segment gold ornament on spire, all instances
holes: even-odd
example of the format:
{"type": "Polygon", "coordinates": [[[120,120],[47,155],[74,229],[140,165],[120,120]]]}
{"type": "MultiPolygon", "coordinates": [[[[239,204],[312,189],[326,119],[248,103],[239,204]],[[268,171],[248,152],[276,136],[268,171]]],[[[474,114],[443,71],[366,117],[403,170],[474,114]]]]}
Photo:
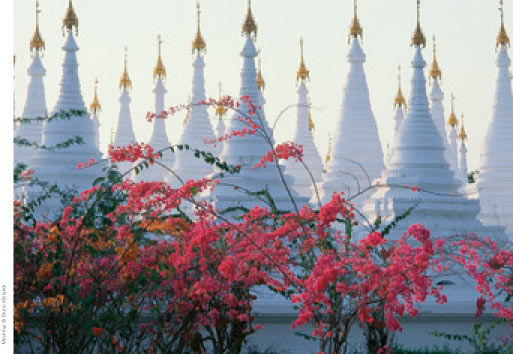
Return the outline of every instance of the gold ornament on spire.
{"type": "Polygon", "coordinates": [[[40,15],[41,11],[39,8],[39,2],[40,1],[36,0],[36,26],[34,34],[31,41],[30,42],[30,51],[34,50],[36,53],[45,49],[45,44],[41,36],[39,28],[39,13],[40,15]]]}
{"type": "Polygon", "coordinates": [[[72,4],[72,0],[69,0],[69,5],[66,12],[65,16],[62,22],[62,29],[66,28],[68,31],[72,31],[73,27],[75,27],[75,31],[78,36],[78,17],[77,17],[72,4]]]}
{"type": "Polygon", "coordinates": [[[459,134],[458,133],[458,137],[463,143],[468,137],[465,131],[464,124],[464,116],[462,112],[461,118],[461,122],[462,122],[459,134]]]}
{"type": "Polygon", "coordinates": [[[301,78],[302,81],[306,81],[304,80],[309,79],[309,71],[308,71],[304,62],[303,51],[303,39],[301,36],[300,41],[300,47],[301,59],[299,68],[297,72],[297,78],[298,82],[301,78]]]}
{"type": "Polygon", "coordinates": [[[330,133],[329,136],[329,141],[328,150],[327,154],[325,158],[325,165],[324,172],[326,173],[327,171],[327,167],[328,163],[331,159],[332,149],[333,141],[333,139],[330,133]]]}
{"type": "Polygon", "coordinates": [[[253,16],[251,8],[251,0],[248,0],[248,9],[245,20],[242,27],[242,34],[250,36],[252,33],[256,39],[256,37],[258,28],[253,16]]]}
{"type": "Polygon", "coordinates": [[[192,43],[192,50],[193,54],[197,49],[198,53],[205,50],[206,48],[206,44],[202,37],[200,29],[200,12],[201,14],[199,0],[196,5],[197,9],[197,31],[196,36],[193,42],[192,43]]]}
{"type": "Polygon", "coordinates": [[[127,90],[132,88],[132,82],[129,76],[127,69],[127,48],[125,45],[124,64],[124,68],[119,84],[119,88],[127,90]]]}
{"type": "Polygon", "coordinates": [[[265,81],[264,81],[261,69],[261,61],[259,58],[258,63],[258,69],[256,81],[258,89],[262,92],[265,88],[265,81]]]}
{"type": "Polygon", "coordinates": [[[401,85],[401,68],[399,65],[398,70],[398,90],[396,96],[394,100],[394,106],[406,106],[406,102],[402,92],[401,85]]]}
{"type": "Polygon", "coordinates": [[[315,125],[312,119],[311,111],[310,106],[308,111],[309,113],[308,120],[309,118],[309,130],[311,131],[315,131],[315,125]]]}
{"type": "Polygon", "coordinates": [[[161,52],[161,48],[163,41],[161,40],[161,36],[159,33],[158,38],[158,57],[156,65],[153,71],[154,80],[155,79],[162,79],[166,78],[166,71],[164,66],[162,62],[161,52]]]}
{"type": "Polygon", "coordinates": [[[431,69],[429,74],[431,78],[436,79],[441,79],[442,75],[442,73],[440,69],[437,61],[436,52],[436,47],[435,36],[433,36],[433,61],[431,69]]]}
{"type": "Polygon", "coordinates": [[[358,36],[363,37],[363,29],[360,24],[357,14],[357,0],[354,0],[354,14],[353,18],[349,32],[349,37],[352,37],[357,38],[358,36]]]}
{"type": "Polygon", "coordinates": [[[420,24],[420,0],[417,0],[417,23],[416,28],[411,40],[411,45],[421,47],[422,45],[423,49],[426,45],[426,40],[421,27],[420,24]]]}
{"type": "Polygon", "coordinates": [[[216,107],[215,114],[220,118],[218,119],[222,120],[225,113],[227,112],[228,108],[224,107],[221,103],[221,95],[222,89],[221,82],[219,82],[219,86],[218,88],[219,92],[219,96],[218,103],[216,107]]]}
{"type": "Polygon", "coordinates": [[[504,22],[504,13],[503,0],[500,0],[500,6],[499,10],[501,14],[501,27],[498,35],[496,41],[496,47],[500,46],[498,45],[508,46],[510,45],[510,41],[505,29],[504,22]]]}
{"type": "Polygon", "coordinates": [[[93,100],[90,106],[90,110],[93,114],[97,115],[96,114],[101,111],[101,107],[97,94],[98,83],[98,79],[95,79],[95,84],[94,95],[93,100]]]}
{"type": "Polygon", "coordinates": [[[455,98],[453,94],[451,94],[451,113],[448,119],[447,124],[451,126],[452,127],[454,127],[458,125],[458,120],[454,112],[454,102],[455,98]]]}

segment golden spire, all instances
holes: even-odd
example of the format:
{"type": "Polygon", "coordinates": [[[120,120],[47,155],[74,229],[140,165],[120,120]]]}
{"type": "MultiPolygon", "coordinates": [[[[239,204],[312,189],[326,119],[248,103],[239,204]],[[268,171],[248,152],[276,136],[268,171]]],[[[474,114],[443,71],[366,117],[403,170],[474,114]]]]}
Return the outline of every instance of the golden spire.
{"type": "Polygon", "coordinates": [[[262,75],[261,68],[261,61],[259,58],[258,63],[258,69],[256,82],[259,90],[262,91],[265,89],[265,82],[262,75]]]}
{"type": "Polygon", "coordinates": [[[132,88],[132,82],[128,74],[127,67],[127,47],[125,46],[124,64],[124,68],[119,84],[119,88],[127,90],[132,88]]]}
{"type": "Polygon", "coordinates": [[[300,47],[301,59],[299,68],[297,74],[297,80],[301,80],[300,79],[303,81],[307,79],[308,78],[309,80],[309,71],[308,71],[304,62],[303,51],[303,39],[301,36],[300,41],[300,47]]]}
{"type": "Polygon", "coordinates": [[[433,36],[433,61],[431,69],[429,74],[431,78],[436,79],[441,79],[442,74],[437,61],[436,54],[436,47],[435,36],[433,36]]]}
{"type": "Polygon", "coordinates": [[[416,28],[411,40],[411,44],[420,48],[421,46],[424,47],[426,46],[426,40],[421,28],[420,23],[420,0],[417,0],[417,23],[416,28]]]}
{"type": "Polygon", "coordinates": [[[193,54],[196,50],[199,52],[204,51],[206,47],[206,44],[201,35],[200,26],[200,12],[201,14],[199,0],[196,5],[197,9],[197,31],[196,36],[193,42],[192,43],[192,48],[193,54]]]}
{"type": "Polygon", "coordinates": [[[70,31],[75,27],[76,34],[78,34],[78,19],[75,12],[72,4],[72,0],[69,0],[69,5],[66,11],[65,17],[64,18],[62,22],[62,26],[63,30],[65,28],[69,31],[70,31]]]}
{"type": "Polygon", "coordinates": [[[248,0],[248,9],[245,20],[242,27],[242,34],[250,35],[253,33],[255,38],[257,34],[257,28],[258,28],[253,16],[251,9],[251,0],[248,0]]]}
{"type": "Polygon", "coordinates": [[[458,120],[454,112],[454,102],[455,98],[453,94],[451,94],[451,113],[448,119],[447,124],[451,126],[452,127],[456,127],[454,126],[458,125],[458,120]]]}
{"type": "Polygon", "coordinates": [[[362,37],[363,35],[363,30],[359,22],[357,14],[357,0],[354,0],[354,14],[351,26],[349,32],[349,37],[352,37],[357,38],[358,36],[362,37]]]}
{"type": "Polygon", "coordinates": [[[225,113],[227,112],[228,108],[224,107],[220,102],[221,102],[221,95],[222,89],[221,82],[219,82],[219,95],[218,104],[216,107],[215,114],[220,118],[218,119],[222,120],[225,113]]]}
{"type": "Polygon", "coordinates": [[[503,0],[500,0],[500,6],[499,10],[501,14],[501,27],[498,35],[496,41],[496,48],[500,45],[502,45],[506,46],[510,44],[510,41],[505,29],[504,24],[504,15],[503,0]]]}
{"type": "Polygon", "coordinates": [[[113,145],[114,139],[114,127],[111,126],[111,130],[110,141],[110,145],[113,145]]]}
{"type": "Polygon", "coordinates": [[[40,1],[36,0],[36,26],[34,34],[32,39],[30,42],[30,51],[34,50],[37,52],[45,49],[45,44],[41,36],[39,29],[39,13],[40,15],[41,11],[39,8],[39,2],[40,1]]]}
{"type": "Polygon", "coordinates": [[[97,115],[96,114],[101,111],[101,106],[98,99],[97,93],[98,83],[98,79],[95,79],[95,83],[94,96],[93,100],[90,106],[90,110],[93,114],[97,115]]]}
{"type": "Polygon", "coordinates": [[[459,139],[463,141],[467,139],[468,137],[465,131],[464,126],[464,116],[462,112],[461,118],[461,122],[462,122],[460,130],[458,137],[459,139]]]}
{"type": "Polygon", "coordinates": [[[330,133],[329,136],[329,141],[328,150],[327,154],[325,158],[325,167],[324,172],[327,172],[327,165],[330,160],[331,160],[332,148],[333,139],[330,133]]]}
{"type": "Polygon", "coordinates": [[[399,65],[398,70],[398,90],[396,96],[394,100],[394,105],[397,106],[397,105],[401,106],[405,106],[406,104],[406,102],[401,89],[401,68],[399,65]]]}
{"type": "Polygon", "coordinates": [[[159,33],[158,38],[158,57],[156,65],[153,71],[153,73],[154,79],[159,78],[157,79],[162,79],[166,77],[166,71],[164,66],[162,62],[161,51],[161,46],[163,42],[161,39],[161,35],[159,33]]]}
{"type": "Polygon", "coordinates": [[[309,129],[310,131],[314,131],[315,129],[315,124],[313,122],[311,114],[311,110],[309,106],[308,114],[309,113],[308,117],[309,121],[309,129]]]}

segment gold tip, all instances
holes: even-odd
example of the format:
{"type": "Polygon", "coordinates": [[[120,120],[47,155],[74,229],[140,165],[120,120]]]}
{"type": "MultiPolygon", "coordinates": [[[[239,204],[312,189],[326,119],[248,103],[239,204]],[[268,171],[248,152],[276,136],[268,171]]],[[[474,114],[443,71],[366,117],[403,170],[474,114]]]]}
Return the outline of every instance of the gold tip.
{"type": "Polygon", "coordinates": [[[41,11],[39,8],[39,2],[40,1],[36,0],[36,26],[34,34],[30,42],[30,51],[34,50],[37,52],[45,49],[45,44],[41,36],[39,28],[39,13],[40,15],[41,11]]]}
{"type": "Polygon", "coordinates": [[[357,14],[357,0],[354,0],[354,14],[353,18],[349,32],[349,36],[352,37],[357,38],[358,36],[362,37],[363,35],[363,29],[361,25],[360,24],[357,14]]]}
{"type": "Polygon", "coordinates": [[[258,69],[256,82],[259,90],[262,91],[265,89],[265,81],[264,81],[261,69],[261,61],[259,58],[258,63],[258,69]]]}
{"type": "Polygon", "coordinates": [[[441,79],[442,75],[442,73],[440,69],[437,61],[436,52],[436,47],[435,36],[433,36],[433,61],[431,69],[429,74],[431,78],[436,79],[441,79]]]}
{"type": "Polygon", "coordinates": [[[426,39],[423,33],[422,29],[420,25],[420,0],[417,0],[417,23],[416,28],[411,40],[411,43],[413,46],[422,47],[424,48],[426,45],[426,39]]]}
{"type": "Polygon", "coordinates": [[[195,38],[192,43],[192,47],[193,53],[197,50],[199,52],[203,51],[206,47],[206,43],[202,37],[200,29],[200,12],[201,14],[199,0],[196,5],[197,9],[197,30],[195,38]]]}
{"type": "Polygon", "coordinates": [[[300,64],[299,68],[297,72],[297,80],[303,80],[309,79],[309,71],[308,71],[304,62],[303,51],[303,39],[301,36],[300,43],[300,49],[301,57],[300,64]]]}
{"type": "Polygon", "coordinates": [[[308,115],[309,123],[309,130],[311,131],[315,131],[315,125],[312,119],[310,107],[309,110],[309,117],[308,115]]]}
{"type": "Polygon", "coordinates": [[[166,70],[162,62],[161,51],[161,46],[163,42],[161,39],[160,33],[158,36],[158,57],[156,65],[153,71],[154,80],[155,79],[162,79],[166,77],[166,70]]]}
{"type": "Polygon", "coordinates": [[[454,102],[455,98],[453,94],[451,94],[451,113],[448,119],[447,124],[451,126],[452,127],[454,127],[458,125],[458,120],[455,114],[454,109],[454,102]]]}
{"type": "Polygon", "coordinates": [[[510,42],[509,38],[506,32],[504,24],[504,15],[503,0],[500,0],[500,6],[499,10],[501,14],[501,25],[499,33],[496,40],[496,48],[500,45],[507,46],[509,46],[510,42]]]}
{"type": "Polygon", "coordinates": [[[97,115],[96,114],[101,111],[101,107],[97,94],[98,83],[98,79],[95,79],[95,84],[94,95],[93,100],[90,106],[90,110],[93,114],[97,115]]]}
{"type": "Polygon", "coordinates": [[[462,112],[461,120],[462,122],[460,130],[458,136],[459,139],[463,141],[467,139],[468,137],[465,130],[464,125],[464,116],[462,112]]]}
{"type": "Polygon", "coordinates": [[[258,28],[253,16],[251,8],[251,0],[248,0],[248,9],[245,20],[242,27],[242,34],[250,35],[253,34],[256,38],[257,30],[258,28]]]}
{"type": "Polygon", "coordinates": [[[394,100],[394,105],[397,106],[405,106],[406,104],[406,102],[401,89],[401,69],[399,65],[398,70],[398,90],[396,96],[394,100]]]}
{"type": "Polygon", "coordinates": [[[219,95],[218,104],[216,107],[215,114],[220,118],[218,119],[222,120],[225,113],[227,112],[228,108],[225,107],[220,103],[221,99],[221,95],[222,89],[221,82],[219,82],[219,86],[218,91],[219,89],[219,95]]]}
{"type": "Polygon", "coordinates": [[[66,12],[65,16],[62,22],[62,27],[68,29],[66,30],[71,31],[75,26],[75,30],[78,35],[78,17],[77,17],[74,9],[72,4],[72,0],[69,0],[69,5],[66,12]]]}
{"type": "Polygon", "coordinates": [[[132,82],[129,76],[127,69],[127,47],[125,46],[124,66],[124,69],[122,75],[120,79],[119,86],[120,89],[131,89],[132,87],[132,82]]]}

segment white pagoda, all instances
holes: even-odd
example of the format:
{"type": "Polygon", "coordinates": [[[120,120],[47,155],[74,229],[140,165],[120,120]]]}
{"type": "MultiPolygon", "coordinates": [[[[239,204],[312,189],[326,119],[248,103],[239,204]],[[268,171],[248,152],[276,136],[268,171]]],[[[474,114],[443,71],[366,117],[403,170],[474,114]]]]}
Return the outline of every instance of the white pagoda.
{"type": "MultiPolygon", "coordinates": [[[[133,129],[130,105],[131,101],[130,92],[132,88],[132,82],[128,73],[127,64],[127,49],[125,46],[124,67],[119,83],[119,89],[122,91],[119,99],[120,107],[116,130],[112,144],[114,148],[126,146],[137,142],[133,129]]],[[[115,163],[120,173],[124,174],[132,168],[133,164],[128,161],[115,163]]]]}
{"type": "MultiPolygon", "coordinates": [[[[357,5],[355,0],[354,9],[354,16],[349,33],[351,45],[347,56],[350,67],[344,93],[340,118],[337,122],[333,143],[333,149],[324,179],[322,198],[323,202],[329,200],[334,192],[344,191],[347,197],[354,196],[371,185],[374,179],[379,178],[384,167],[384,158],[376,123],[369,99],[369,91],[363,65],[366,60],[366,56],[362,49],[359,38],[364,33],[357,16],[357,5]]],[[[353,200],[358,209],[361,205],[365,196],[360,196],[353,200]]]]}
{"type": "MultiPolygon", "coordinates": [[[[30,76],[30,81],[27,90],[27,96],[22,116],[24,118],[44,118],[48,116],[45,91],[43,79],[46,74],[46,70],[43,65],[41,59],[42,54],[45,48],[45,43],[41,36],[39,25],[39,15],[41,11],[39,8],[39,1],[36,1],[36,28],[30,43],[30,48],[32,55],[32,62],[26,73],[30,76]]],[[[41,145],[42,141],[42,121],[34,120],[17,125],[15,136],[25,139],[36,144],[41,145]]],[[[37,151],[35,148],[31,147],[14,145],[14,158],[15,162],[21,162],[30,165],[32,158],[37,151]]]]}
{"type": "MultiPolygon", "coordinates": [[[[84,144],[72,144],[69,148],[49,150],[38,150],[34,156],[32,165],[35,171],[35,176],[41,180],[56,183],[60,188],[71,187],[80,191],[91,187],[94,179],[103,173],[100,165],[94,165],[86,169],[77,170],[77,164],[86,163],[92,159],[100,162],[102,155],[96,146],[96,139],[97,133],[94,122],[87,113],[81,93],[76,52],[79,49],[75,41],[73,29],[78,33],[78,19],[70,0],[69,4],[63,23],[66,39],[63,48],[65,55],[63,63],[63,72],[60,87],[60,93],[51,116],[62,112],[71,113],[70,119],[54,119],[47,121],[43,124],[43,137],[42,144],[48,147],[53,147],[71,138],[78,136],[82,138],[84,144]]],[[[56,212],[59,205],[57,196],[48,204],[48,210],[40,212],[56,212]]]]}
{"type": "Polygon", "coordinates": [[[300,197],[291,186],[293,185],[293,179],[287,175],[282,180],[277,166],[273,163],[268,163],[266,168],[253,168],[274,145],[274,139],[270,132],[268,123],[261,107],[261,93],[257,84],[257,71],[255,65],[255,58],[258,54],[254,41],[256,37],[257,28],[249,2],[247,15],[242,28],[242,32],[245,38],[245,42],[241,55],[243,59],[243,67],[241,73],[241,80],[240,97],[247,96],[256,108],[256,112],[252,116],[248,112],[249,108],[242,102],[239,108],[240,112],[234,112],[232,118],[227,122],[226,131],[231,132],[251,127],[242,120],[248,115],[259,127],[256,134],[243,137],[236,136],[229,139],[223,143],[223,149],[220,158],[229,164],[241,167],[240,173],[231,175],[226,173],[220,184],[208,195],[215,203],[216,208],[222,211],[229,207],[241,207],[250,208],[256,205],[267,206],[266,202],[259,196],[249,195],[248,193],[267,190],[274,200],[277,207],[282,210],[294,210],[307,202],[307,198],[300,197]],[[285,180],[287,186],[283,185],[285,180]]]}
{"type": "MultiPolygon", "coordinates": [[[[204,58],[204,54],[206,50],[206,44],[201,34],[200,27],[200,9],[198,2],[197,7],[197,30],[196,35],[192,43],[192,49],[194,57],[192,87],[191,105],[179,143],[189,145],[191,149],[197,149],[214,154],[217,151],[213,144],[204,142],[215,140],[216,136],[208,115],[207,106],[204,102],[206,99],[205,88],[204,69],[205,65],[204,58]]],[[[200,158],[195,157],[193,151],[189,150],[177,150],[175,160],[174,171],[181,181],[174,176],[168,177],[170,184],[175,187],[180,186],[187,180],[198,180],[208,175],[213,171],[213,167],[205,162],[200,158]]]]}
{"type": "Polygon", "coordinates": [[[100,150],[99,149],[99,129],[100,127],[99,114],[101,111],[101,106],[99,101],[97,92],[98,88],[98,81],[96,78],[95,83],[95,87],[93,99],[92,103],[90,105],[90,112],[92,115],[92,119],[94,124],[95,130],[95,143],[96,149],[100,150]]]}
{"type": "Polygon", "coordinates": [[[400,237],[410,225],[419,222],[429,228],[434,236],[445,236],[460,235],[472,232],[482,236],[503,237],[502,228],[485,228],[477,218],[479,207],[479,200],[469,199],[457,192],[461,184],[445,158],[445,143],[431,115],[426,90],[426,82],[424,74],[425,63],[421,50],[425,45],[426,41],[420,26],[420,3],[418,2],[417,26],[411,42],[415,49],[415,55],[412,62],[413,73],[408,113],[401,126],[392,148],[391,159],[381,179],[381,184],[367,201],[363,210],[371,222],[380,216],[384,224],[390,223],[394,218],[403,215],[409,208],[414,207],[413,211],[405,220],[401,220],[392,231],[391,238],[400,237]],[[421,191],[413,192],[411,187],[417,187],[421,191]]]}
{"type": "Polygon", "coordinates": [[[496,83],[495,103],[492,118],[487,130],[481,155],[481,164],[477,182],[481,204],[480,218],[485,224],[505,226],[510,239],[513,237],[513,108],[513,102],[509,68],[512,63],[506,50],[510,42],[504,27],[503,7],[501,1],[501,27],[497,39],[498,55],[496,63],[498,68],[498,75],[496,83]]]}
{"type": "MultiPolygon", "coordinates": [[[[153,71],[153,76],[156,81],[153,92],[155,95],[155,116],[153,119],[153,129],[149,144],[154,150],[154,154],[171,146],[171,144],[168,138],[165,125],[166,119],[164,116],[165,108],[165,95],[167,91],[163,84],[166,77],[166,69],[162,62],[161,49],[162,43],[161,36],[158,34],[158,56],[156,65],[153,71]]],[[[155,160],[158,162],[148,168],[144,168],[136,177],[136,181],[164,181],[171,175],[168,169],[172,169],[174,165],[174,153],[169,150],[164,150],[162,158],[155,160]]]]}
{"type": "Polygon", "coordinates": [[[448,136],[447,145],[448,149],[448,153],[446,155],[451,168],[454,172],[458,171],[458,129],[459,122],[456,116],[454,108],[454,102],[455,98],[453,94],[451,96],[451,112],[449,117],[447,121],[447,126],[449,131],[448,136]]]}
{"type": "Polygon", "coordinates": [[[297,116],[294,135],[293,142],[303,147],[303,161],[309,169],[307,170],[303,164],[292,159],[287,160],[285,164],[286,170],[294,179],[294,187],[299,194],[310,199],[311,198],[316,201],[314,182],[319,189],[322,184],[322,172],[324,167],[318,150],[315,144],[312,132],[315,128],[312,120],[311,115],[308,93],[309,93],[306,82],[310,77],[304,61],[303,50],[303,40],[301,37],[300,42],[300,50],[301,56],[299,68],[295,77],[299,83],[298,93],[297,116]]]}

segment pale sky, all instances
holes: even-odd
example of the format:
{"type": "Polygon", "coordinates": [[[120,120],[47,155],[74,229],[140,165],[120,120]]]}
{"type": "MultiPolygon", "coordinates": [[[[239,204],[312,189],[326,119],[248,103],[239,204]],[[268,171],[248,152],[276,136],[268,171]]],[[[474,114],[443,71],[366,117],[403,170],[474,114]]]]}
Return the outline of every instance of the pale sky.
{"type": "MultiPolygon", "coordinates": [[[[164,42],[162,53],[167,72],[166,107],[187,102],[191,91],[192,65],[191,43],[196,31],[196,0],[74,0],[73,4],[79,19],[78,51],[79,71],[83,96],[88,107],[93,98],[95,77],[99,79],[99,98],[102,105],[100,139],[103,152],[110,140],[111,128],[115,128],[119,110],[119,79],[122,72],[124,45],[129,49],[128,68],[133,84],[131,109],[135,134],[139,141],[148,141],[152,127],[145,120],[146,112],[153,111],[154,104],[152,71],[157,57],[157,34],[161,34],[164,42]]],[[[313,105],[318,108],[311,113],[316,126],[315,139],[323,158],[328,148],[328,133],[333,131],[340,113],[343,90],[349,69],[346,56],[349,49],[347,33],[353,14],[353,0],[253,0],[252,7],[258,27],[257,47],[261,49],[262,69],[265,81],[266,115],[271,125],[283,107],[297,102],[296,72],[299,64],[299,37],[304,36],[305,62],[312,78],[308,85],[313,105]]],[[[482,141],[491,118],[497,73],[495,43],[500,23],[498,0],[424,0],[422,4],[421,24],[429,44],[423,53],[429,68],[432,60],[432,36],[436,34],[438,60],[443,73],[442,82],[446,114],[450,111],[450,94],[454,91],[457,117],[465,113],[465,126],[469,139],[469,169],[478,169],[482,141]]],[[[409,42],[416,20],[416,0],[360,0],[358,9],[360,21],[364,31],[363,48],[367,56],[365,67],[371,102],[385,154],[393,133],[393,101],[397,88],[397,65],[403,66],[402,87],[407,100],[410,92],[411,62],[414,52],[409,42]]],[[[247,8],[247,0],[201,0],[201,28],[207,47],[205,74],[207,97],[218,97],[218,81],[222,82],[224,94],[239,96],[241,61],[239,54],[242,47],[241,27],[247,8]]],[[[45,81],[48,110],[52,110],[58,95],[62,69],[63,52],[61,48],[64,42],[60,25],[69,0],[41,0],[40,30],[47,46],[42,61],[47,70],[45,81]]],[[[21,114],[26,97],[28,78],[26,70],[30,64],[29,42],[35,27],[35,0],[15,0],[14,5],[14,49],[17,59],[15,71],[16,115],[21,114]]],[[[292,139],[295,110],[289,110],[277,125],[276,137],[278,141],[292,139]]],[[[166,122],[168,135],[174,144],[182,130],[183,113],[166,122]]],[[[505,9],[506,30],[513,36],[513,3],[506,0],[505,9]]]]}

